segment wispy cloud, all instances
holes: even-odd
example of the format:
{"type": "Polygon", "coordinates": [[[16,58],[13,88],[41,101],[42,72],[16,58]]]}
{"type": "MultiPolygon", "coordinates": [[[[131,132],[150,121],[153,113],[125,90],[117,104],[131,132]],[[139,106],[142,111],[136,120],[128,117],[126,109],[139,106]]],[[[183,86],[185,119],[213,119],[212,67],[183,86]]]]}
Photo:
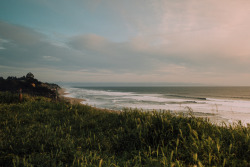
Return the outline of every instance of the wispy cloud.
{"type": "Polygon", "coordinates": [[[233,84],[250,84],[250,77],[246,77],[250,72],[250,51],[249,47],[250,39],[250,2],[245,0],[199,1],[192,0],[184,1],[180,0],[174,1],[167,0],[149,1],[119,1],[109,0],[107,1],[80,1],[73,5],[87,10],[89,18],[85,17],[81,10],[74,12],[74,18],[69,16],[70,10],[62,11],[63,6],[68,6],[69,1],[62,1],[63,5],[59,8],[54,2],[46,1],[40,1],[41,4],[49,8],[62,16],[66,15],[73,20],[76,25],[81,25],[82,32],[65,34],[59,37],[55,36],[51,37],[51,32],[46,34],[33,28],[0,21],[0,65],[10,67],[36,69],[49,69],[63,80],[102,81],[132,81],[140,82],[147,81],[190,82],[217,83],[231,82],[233,84]],[[71,74],[71,78],[64,77],[61,73],[71,74]],[[111,36],[109,29],[116,29],[111,36]],[[122,40],[115,40],[117,33],[122,40]],[[90,31],[89,23],[94,31],[90,31]]]}

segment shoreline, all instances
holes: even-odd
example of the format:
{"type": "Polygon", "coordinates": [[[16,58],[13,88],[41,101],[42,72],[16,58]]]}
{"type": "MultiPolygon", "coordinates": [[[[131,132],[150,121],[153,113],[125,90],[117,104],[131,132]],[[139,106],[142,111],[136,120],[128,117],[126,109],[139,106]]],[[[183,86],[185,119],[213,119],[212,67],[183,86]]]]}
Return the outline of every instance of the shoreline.
{"type": "MultiPolygon", "coordinates": [[[[87,101],[84,99],[82,99],[70,97],[64,96],[70,93],[66,93],[66,89],[64,88],[60,88],[58,91],[59,97],[60,99],[64,99],[65,100],[71,104],[75,104],[86,105],[80,102],[87,101]]],[[[212,122],[218,124],[222,122],[228,122],[228,120],[227,119],[219,118],[215,115],[207,115],[206,113],[202,113],[203,114],[201,115],[200,115],[201,113],[198,113],[193,112],[194,116],[198,118],[198,117],[207,118],[212,122]]],[[[92,106],[92,107],[97,109],[98,108],[99,110],[103,110],[111,112],[119,113],[122,111],[115,110],[105,109],[92,106]]]]}
{"type": "Polygon", "coordinates": [[[65,88],[61,88],[57,91],[58,93],[59,99],[62,99],[70,103],[71,104],[79,104],[84,105],[80,102],[87,101],[84,99],[82,99],[70,97],[64,96],[70,93],[66,93],[66,89],[65,88]]]}
{"type": "MultiPolygon", "coordinates": [[[[80,102],[87,101],[84,99],[82,99],[70,97],[64,96],[70,93],[66,93],[66,89],[65,88],[61,88],[57,90],[59,99],[62,99],[70,103],[70,104],[79,105],[87,105],[80,102]]],[[[90,106],[101,111],[107,111],[113,113],[118,113],[118,114],[122,111],[108,109],[100,108],[92,106],[90,106]]]]}
{"type": "MultiPolygon", "coordinates": [[[[217,113],[212,113],[214,114],[209,113],[193,112],[192,111],[193,116],[197,117],[197,118],[201,117],[200,118],[208,119],[213,123],[217,124],[218,125],[224,123],[229,124],[233,124],[239,122],[237,121],[241,121],[244,125],[248,124],[248,121],[243,119],[243,118],[248,115],[245,113],[240,113],[242,114],[236,113],[226,113],[231,116],[228,117],[230,118],[226,118],[221,115],[217,113]],[[238,118],[234,119],[236,115],[236,117],[238,118]]],[[[87,101],[85,99],[81,99],[72,97],[67,97],[66,95],[70,94],[68,93],[67,93],[65,88],[61,88],[57,90],[59,98],[60,99],[62,99],[70,103],[70,104],[74,104],[87,105],[81,102],[87,101]]],[[[123,112],[119,110],[115,110],[104,108],[100,108],[92,106],[90,107],[96,108],[101,110],[105,110],[105,111],[118,113],[123,112]]],[[[179,112],[173,111],[171,112],[176,113],[178,113],[179,112]]]]}

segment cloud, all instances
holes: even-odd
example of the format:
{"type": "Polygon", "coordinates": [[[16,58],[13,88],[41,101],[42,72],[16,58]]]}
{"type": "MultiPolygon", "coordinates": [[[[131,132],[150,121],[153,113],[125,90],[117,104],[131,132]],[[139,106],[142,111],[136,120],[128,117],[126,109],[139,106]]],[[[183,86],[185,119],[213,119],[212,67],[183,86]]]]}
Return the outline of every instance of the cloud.
{"type": "MultiPolygon", "coordinates": [[[[98,31],[78,33],[73,36],[63,36],[60,40],[49,37],[30,28],[5,22],[0,22],[0,63],[2,69],[5,67],[13,67],[23,69],[32,69],[40,74],[48,75],[50,79],[53,74],[57,75],[61,80],[68,81],[72,80],[77,81],[102,82],[116,81],[125,82],[200,82],[209,84],[218,83],[223,84],[227,83],[232,84],[250,84],[249,74],[250,72],[250,50],[248,45],[250,41],[250,21],[249,17],[250,13],[248,9],[250,2],[242,0],[238,1],[228,0],[223,0],[219,2],[214,0],[208,1],[199,1],[192,0],[184,1],[180,0],[174,1],[163,0],[151,1],[118,1],[111,0],[103,2],[99,1],[88,1],[88,3],[78,4],[86,5],[84,9],[91,5],[91,12],[90,17],[98,15],[98,18],[104,18],[99,16],[106,11],[114,14],[125,27],[118,32],[122,34],[130,32],[130,36],[121,42],[116,42],[110,38],[104,35],[108,32],[100,26],[98,31]]],[[[114,27],[118,24],[111,24],[105,20],[101,23],[106,27],[114,27]]],[[[51,4],[48,0],[46,6],[51,4]]],[[[88,21],[92,23],[91,18],[88,21]]]]}
{"type": "Polygon", "coordinates": [[[0,49],[5,49],[4,45],[10,41],[4,39],[0,39],[0,49]]]}
{"type": "Polygon", "coordinates": [[[39,67],[48,67],[48,66],[57,68],[62,67],[67,63],[60,62],[62,63],[55,63],[52,61],[63,59],[67,59],[68,55],[73,52],[68,49],[61,46],[56,46],[47,36],[36,31],[32,29],[18,25],[11,24],[6,22],[0,22],[0,35],[1,41],[7,41],[2,44],[3,48],[0,52],[1,65],[6,65],[16,67],[34,67],[32,68],[39,67]]]}
{"type": "Polygon", "coordinates": [[[132,44],[128,42],[124,42],[120,43],[112,42],[102,37],[92,34],[88,35],[76,36],[70,39],[68,43],[72,48],[78,50],[83,54],[83,58],[85,61],[84,65],[90,68],[103,69],[120,72],[126,72],[130,71],[139,72],[145,72],[151,70],[153,65],[148,56],[143,54],[145,52],[140,50],[132,44]]]}
{"type": "Polygon", "coordinates": [[[57,61],[55,62],[61,61],[61,59],[51,56],[43,56],[43,58],[47,61],[57,61]]]}
{"type": "Polygon", "coordinates": [[[65,70],[72,71],[85,69],[89,71],[113,71],[117,73],[131,72],[140,73],[151,70],[153,66],[149,59],[140,51],[135,49],[134,46],[129,43],[118,43],[110,41],[100,36],[94,34],[80,35],[64,39],[68,42],[58,42],[53,40],[47,36],[29,28],[4,22],[0,22],[0,31],[1,45],[4,49],[0,49],[0,65],[24,68],[50,68],[60,70],[65,70]]]}

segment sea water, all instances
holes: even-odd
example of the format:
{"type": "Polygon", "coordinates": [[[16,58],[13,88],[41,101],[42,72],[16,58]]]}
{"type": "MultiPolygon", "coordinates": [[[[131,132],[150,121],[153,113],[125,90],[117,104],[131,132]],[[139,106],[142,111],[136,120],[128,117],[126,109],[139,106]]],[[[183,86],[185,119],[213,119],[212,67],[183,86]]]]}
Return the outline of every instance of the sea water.
{"type": "Polygon", "coordinates": [[[250,87],[71,87],[65,88],[69,94],[67,96],[76,98],[85,99],[82,103],[101,108],[116,110],[122,110],[125,108],[134,108],[146,110],[169,110],[172,112],[177,112],[187,113],[191,111],[193,112],[195,116],[202,117],[208,117],[215,121],[223,121],[231,123],[240,121],[244,124],[250,123],[250,87]]]}

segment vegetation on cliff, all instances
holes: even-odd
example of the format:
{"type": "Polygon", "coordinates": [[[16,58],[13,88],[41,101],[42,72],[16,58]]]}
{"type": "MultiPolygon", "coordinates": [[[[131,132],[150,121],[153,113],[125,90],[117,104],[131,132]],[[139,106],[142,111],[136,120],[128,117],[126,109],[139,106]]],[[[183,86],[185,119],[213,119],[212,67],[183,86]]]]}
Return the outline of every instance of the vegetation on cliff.
{"type": "Polygon", "coordinates": [[[22,91],[22,93],[28,94],[34,96],[43,96],[53,98],[55,98],[57,94],[56,90],[60,88],[57,84],[53,84],[45,83],[42,82],[37,80],[32,73],[29,72],[27,75],[19,78],[15,77],[9,77],[6,79],[5,79],[2,77],[0,77],[0,91],[2,91],[6,92],[6,91],[14,93],[20,93],[20,88],[22,91]]]}

